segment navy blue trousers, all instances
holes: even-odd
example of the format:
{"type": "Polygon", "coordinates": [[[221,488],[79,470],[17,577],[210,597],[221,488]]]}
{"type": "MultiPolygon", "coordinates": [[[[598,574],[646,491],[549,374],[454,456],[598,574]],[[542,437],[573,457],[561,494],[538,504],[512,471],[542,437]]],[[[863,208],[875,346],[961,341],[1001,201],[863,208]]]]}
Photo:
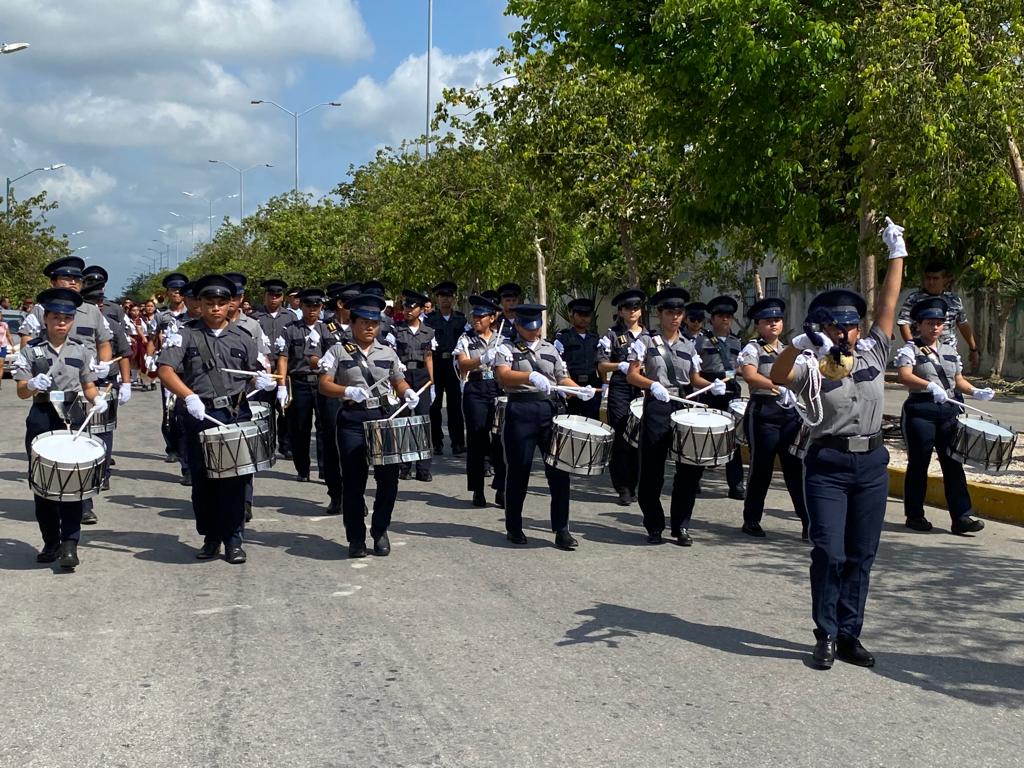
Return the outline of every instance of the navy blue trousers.
{"type": "MultiPolygon", "coordinates": [[[[425,385],[430,378],[425,368],[407,369],[405,376],[407,382],[413,391],[417,391],[425,385]]],[[[419,395],[420,399],[415,409],[409,407],[403,412],[402,416],[413,415],[430,415],[431,401],[429,388],[419,395]]],[[[409,469],[415,464],[415,472],[430,472],[432,465],[432,459],[428,458],[404,465],[409,469]]]]}
{"type": "Polygon", "coordinates": [[[452,448],[461,448],[465,446],[465,435],[461,401],[461,387],[459,378],[454,369],[451,358],[444,358],[436,352],[433,359],[435,390],[435,398],[429,409],[431,424],[432,443],[435,450],[442,450],[443,444],[442,408],[447,406],[448,432],[452,448]]]}
{"type": "MultiPolygon", "coordinates": [[[[511,533],[522,533],[522,512],[527,494],[535,449],[539,446],[543,458],[547,453],[551,441],[553,418],[556,414],[556,406],[551,400],[516,401],[507,403],[502,439],[506,464],[505,507],[506,530],[511,533]]],[[[568,530],[570,498],[570,474],[545,464],[544,469],[551,498],[550,505],[550,519],[552,532],[568,530]]]]}
{"type": "MultiPolygon", "coordinates": [[[[78,541],[80,537],[81,521],[83,509],[83,501],[59,501],[34,495],[35,516],[45,545],[52,546],[67,540],[78,541]]],[[[55,430],[64,430],[66,426],[51,404],[33,404],[26,418],[25,450],[27,455],[31,458],[31,443],[34,438],[43,433],[55,430]]]]}
{"type": "Polygon", "coordinates": [[[462,402],[467,441],[466,465],[467,489],[472,492],[483,491],[485,483],[485,460],[489,455],[494,473],[492,487],[503,490],[506,482],[506,472],[503,453],[500,442],[501,436],[491,432],[499,388],[494,380],[466,381],[462,396],[462,402]]]}
{"type": "MultiPolygon", "coordinates": [[[[369,475],[368,459],[363,426],[364,422],[386,418],[381,408],[363,410],[341,407],[337,420],[337,442],[342,474],[342,511],[347,540],[350,544],[363,543],[366,539],[366,528],[364,518],[364,497],[369,475]]],[[[373,508],[370,531],[371,537],[375,538],[386,532],[390,525],[398,491],[399,464],[373,467],[377,487],[373,508]]]]}
{"type": "Polygon", "coordinates": [[[342,478],[337,439],[337,422],[338,414],[341,408],[341,401],[336,398],[329,398],[317,393],[317,405],[318,421],[323,424],[322,457],[321,465],[323,478],[328,490],[328,494],[332,502],[342,500],[342,478]]]}
{"type": "Polygon", "coordinates": [[[888,494],[888,452],[883,446],[866,453],[850,453],[812,445],[804,459],[805,495],[809,519],[809,535],[813,546],[810,571],[812,598],[812,616],[817,630],[833,637],[839,634],[859,637],[862,629],[871,569],[878,549],[888,494]]]}
{"type": "Polygon", "coordinates": [[[750,449],[750,464],[743,513],[745,523],[759,523],[762,519],[765,500],[774,472],[775,459],[778,458],[782,468],[783,478],[791,499],[794,510],[799,519],[806,524],[807,514],[803,488],[803,468],[801,460],[791,453],[789,449],[796,441],[801,427],[801,420],[795,409],[784,409],[771,397],[754,396],[750,401],[745,417],[745,427],[750,449]]]}
{"type": "Polygon", "coordinates": [[[905,400],[901,417],[901,427],[908,454],[908,460],[904,491],[904,509],[907,518],[923,518],[927,483],[927,472],[933,451],[937,451],[949,513],[952,520],[971,514],[971,500],[968,489],[963,465],[951,458],[948,451],[955,439],[957,427],[956,417],[961,411],[955,405],[916,400],[905,400]]]}
{"type": "Polygon", "coordinates": [[[609,474],[613,487],[616,491],[627,490],[635,496],[639,476],[638,449],[625,441],[624,434],[629,415],[629,403],[641,394],[640,390],[629,385],[624,375],[617,371],[613,373],[609,383],[607,414],[608,424],[615,430],[609,467],[609,474]]]}
{"type": "MultiPolygon", "coordinates": [[[[741,449],[738,444],[733,454],[725,465],[726,482],[731,490],[743,487],[744,476],[741,449]]],[[[734,379],[732,382],[726,382],[727,387],[732,391],[727,391],[725,395],[713,395],[708,392],[698,397],[699,401],[704,403],[709,407],[729,413],[729,403],[738,397],[739,388],[734,379]]]]}
{"type": "Polygon", "coordinates": [[[292,399],[287,411],[287,418],[293,463],[297,473],[306,477],[310,474],[311,462],[310,446],[315,414],[315,436],[317,464],[322,473],[322,453],[324,424],[320,413],[317,408],[318,385],[292,377],[291,382],[292,399]]]}
{"type": "MultiPolygon", "coordinates": [[[[649,533],[659,533],[665,530],[665,515],[661,500],[666,464],[672,442],[674,429],[670,414],[684,406],[672,402],[663,403],[652,397],[646,397],[643,418],[641,424],[639,454],[639,476],[637,500],[643,514],[644,526],[649,533]]],[[[670,519],[672,533],[689,527],[695,503],[696,491],[704,472],[704,468],[676,462],[670,507],[670,519]]]]}

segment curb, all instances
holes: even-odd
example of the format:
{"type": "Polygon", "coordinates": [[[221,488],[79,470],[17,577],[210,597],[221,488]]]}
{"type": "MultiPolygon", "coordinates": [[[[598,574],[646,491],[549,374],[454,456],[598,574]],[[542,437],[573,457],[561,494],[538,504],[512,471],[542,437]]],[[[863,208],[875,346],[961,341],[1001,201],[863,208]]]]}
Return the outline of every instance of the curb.
{"type": "MultiPolygon", "coordinates": [[[[983,518],[1024,526],[1024,492],[968,482],[968,488],[971,498],[973,512],[983,518]]],[[[947,510],[942,477],[929,475],[926,488],[926,504],[947,510]]],[[[889,467],[889,496],[903,499],[903,490],[906,473],[905,469],[889,467]]]]}

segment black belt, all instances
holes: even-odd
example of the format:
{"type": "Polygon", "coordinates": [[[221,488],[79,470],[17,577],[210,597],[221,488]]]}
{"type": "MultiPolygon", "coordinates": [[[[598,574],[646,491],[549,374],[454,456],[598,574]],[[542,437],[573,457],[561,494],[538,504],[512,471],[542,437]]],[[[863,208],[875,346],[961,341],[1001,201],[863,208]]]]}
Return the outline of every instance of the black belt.
{"type": "MultiPolygon", "coordinates": [[[[914,393],[910,393],[907,399],[909,402],[922,403],[934,403],[934,396],[929,392],[918,392],[914,393]]],[[[950,396],[948,400],[955,400],[962,403],[962,399],[958,394],[956,397],[950,396]]]]}
{"type": "Polygon", "coordinates": [[[600,378],[596,375],[591,373],[585,374],[576,375],[575,373],[570,372],[571,378],[578,384],[585,385],[590,383],[591,379],[595,379],[600,378]]]}
{"type": "Polygon", "coordinates": [[[523,402],[554,401],[554,395],[546,394],[538,391],[536,392],[523,392],[507,393],[508,402],[523,402]]]}
{"type": "Polygon", "coordinates": [[[847,437],[829,436],[813,438],[812,445],[850,453],[867,453],[883,445],[883,434],[879,432],[869,436],[853,436],[847,437]]]}
{"type": "Polygon", "coordinates": [[[467,379],[469,381],[487,381],[494,380],[494,375],[493,371],[482,372],[484,371],[475,370],[469,373],[467,379]]]}
{"type": "Polygon", "coordinates": [[[342,406],[344,410],[357,411],[364,411],[377,410],[381,409],[381,398],[369,398],[368,400],[360,403],[356,403],[351,401],[342,401],[342,406]]]}
{"type": "Polygon", "coordinates": [[[436,359],[438,357],[444,360],[448,360],[452,358],[452,352],[446,352],[436,351],[433,353],[436,359]]]}
{"type": "Polygon", "coordinates": [[[238,395],[233,396],[222,396],[210,398],[204,397],[200,398],[204,405],[208,409],[229,409],[233,407],[233,400],[238,400],[238,395]]]}
{"type": "Polygon", "coordinates": [[[410,370],[413,370],[425,368],[425,361],[410,361],[405,363],[404,362],[405,367],[410,370]]]}
{"type": "Polygon", "coordinates": [[[64,399],[58,399],[57,402],[61,402],[72,403],[81,394],[77,391],[49,390],[45,392],[33,395],[33,403],[42,404],[53,402],[52,394],[61,393],[64,399]]]}
{"type": "Polygon", "coordinates": [[[289,375],[291,379],[307,383],[319,383],[319,373],[294,373],[289,375]]]}

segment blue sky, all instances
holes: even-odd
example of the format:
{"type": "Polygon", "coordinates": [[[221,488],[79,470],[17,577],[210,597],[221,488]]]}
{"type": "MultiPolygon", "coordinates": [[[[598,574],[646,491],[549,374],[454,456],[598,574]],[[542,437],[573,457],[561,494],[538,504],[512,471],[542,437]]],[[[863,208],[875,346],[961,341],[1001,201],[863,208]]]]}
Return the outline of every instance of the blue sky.
{"type": "MultiPolygon", "coordinates": [[[[426,0],[18,0],[0,18],[0,40],[30,42],[30,50],[0,58],[0,171],[11,178],[38,166],[64,161],[66,169],[36,174],[16,185],[18,198],[45,188],[62,206],[50,219],[62,233],[86,230],[71,239],[83,257],[108,269],[115,290],[132,274],[148,269],[156,238],[171,243],[183,259],[191,247],[194,219],[197,242],[207,238],[208,204],[182,195],[187,190],[215,199],[238,194],[238,174],[207,161],[216,158],[240,167],[271,162],[245,175],[245,210],[250,214],[262,200],[290,189],[293,182],[292,118],[271,106],[250,106],[250,99],[271,99],[294,111],[334,99],[344,106],[318,110],[300,120],[300,188],[318,195],[328,193],[351,165],[366,161],[381,146],[421,135],[425,120],[426,0]]],[[[443,87],[487,82],[496,75],[490,61],[517,23],[503,15],[504,0],[434,0],[433,94],[443,87]]],[[[226,214],[237,220],[239,200],[228,198],[214,204],[215,225],[226,214]]]]}

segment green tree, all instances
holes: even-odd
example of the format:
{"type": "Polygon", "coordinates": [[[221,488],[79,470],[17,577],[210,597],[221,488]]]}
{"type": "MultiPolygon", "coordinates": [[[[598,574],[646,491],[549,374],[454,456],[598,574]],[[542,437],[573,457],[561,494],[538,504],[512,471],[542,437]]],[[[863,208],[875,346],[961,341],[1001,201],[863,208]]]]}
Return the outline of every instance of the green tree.
{"type": "Polygon", "coordinates": [[[66,239],[55,234],[55,228],[47,222],[47,214],[59,207],[57,202],[47,200],[45,191],[21,201],[11,199],[10,214],[0,220],[0,294],[12,296],[12,303],[24,295],[34,295],[50,284],[41,272],[47,263],[71,253],[66,239]]]}

